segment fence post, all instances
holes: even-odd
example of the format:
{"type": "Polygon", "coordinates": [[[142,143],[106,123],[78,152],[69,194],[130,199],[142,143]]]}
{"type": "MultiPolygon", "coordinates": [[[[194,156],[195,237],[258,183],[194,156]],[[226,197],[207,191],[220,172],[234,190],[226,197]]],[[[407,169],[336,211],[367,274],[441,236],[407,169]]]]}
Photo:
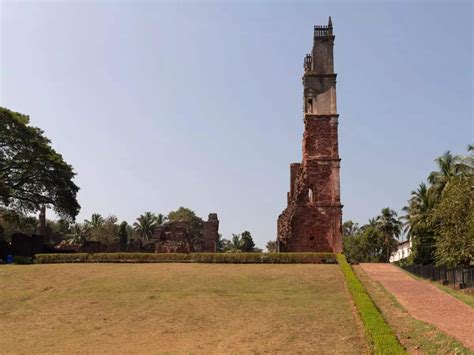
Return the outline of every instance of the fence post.
{"type": "Polygon", "coordinates": [[[464,269],[462,265],[461,268],[461,274],[462,278],[461,282],[460,289],[464,289],[465,287],[464,269]]]}

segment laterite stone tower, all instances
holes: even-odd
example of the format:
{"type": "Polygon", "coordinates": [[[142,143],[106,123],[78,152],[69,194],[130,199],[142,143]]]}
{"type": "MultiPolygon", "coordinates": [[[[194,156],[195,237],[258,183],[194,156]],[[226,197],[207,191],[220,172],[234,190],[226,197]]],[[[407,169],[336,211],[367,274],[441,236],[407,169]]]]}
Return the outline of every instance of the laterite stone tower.
{"type": "Polygon", "coordinates": [[[294,163],[290,165],[290,190],[288,194],[288,206],[278,218],[278,234],[277,239],[279,251],[284,252],[342,252],[342,235],[341,231],[342,217],[342,206],[340,202],[340,160],[338,150],[338,118],[336,102],[336,75],[334,71],[333,49],[334,39],[332,22],[330,17],[327,26],[315,26],[314,32],[312,53],[305,56],[304,63],[303,85],[304,89],[304,130],[302,146],[303,157],[301,163],[294,163]]]}

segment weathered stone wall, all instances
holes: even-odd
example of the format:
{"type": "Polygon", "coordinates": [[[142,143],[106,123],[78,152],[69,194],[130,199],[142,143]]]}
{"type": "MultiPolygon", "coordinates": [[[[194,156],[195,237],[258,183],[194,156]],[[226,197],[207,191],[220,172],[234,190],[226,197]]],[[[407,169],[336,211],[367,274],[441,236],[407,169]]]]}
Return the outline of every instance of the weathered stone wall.
{"type": "Polygon", "coordinates": [[[304,92],[304,120],[305,128],[302,145],[302,164],[295,163],[290,166],[290,191],[288,195],[288,206],[278,218],[278,247],[280,251],[303,252],[307,251],[338,252],[342,251],[341,225],[342,221],[342,206],[340,202],[340,161],[338,151],[338,115],[336,111],[336,75],[333,71],[333,46],[332,23],[327,26],[316,26],[312,56],[307,55],[305,59],[305,73],[303,78],[304,92]]]}
{"type": "Polygon", "coordinates": [[[155,253],[189,253],[195,251],[194,246],[193,237],[189,223],[183,222],[169,222],[157,228],[156,229],[153,238],[155,242],[155,253]]]}
{"type": "Polygon", "coordinates": [[[208,221],[204,222],[203,229],[202,252],[216,252],[216,250],[218,235],[219,221],[216,213],[211,213],[208,217],[208,221]]]}
{"type": "Polygon", "coordinates": [[[160,253],[170,253],[174,252],[179,253],[204,252],[216,252],[216,246],[218,235],[219,221],[216,213],[210,213],[207,220],[202,225],[202,231],[197,235],[193,234],[190,224],[186,222],[168,222],[156,229],[151,242],[155,243],[155,252],[160,253]]]}

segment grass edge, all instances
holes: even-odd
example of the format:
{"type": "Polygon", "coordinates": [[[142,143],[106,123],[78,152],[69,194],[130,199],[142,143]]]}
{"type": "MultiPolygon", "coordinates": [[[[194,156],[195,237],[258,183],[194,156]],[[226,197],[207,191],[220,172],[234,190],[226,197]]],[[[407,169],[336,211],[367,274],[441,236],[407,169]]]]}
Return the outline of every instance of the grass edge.
{"type": "Polygon", "coordinates": [[[399,342],[395,334],[383,317],[381,313],[375,305],[350,265],[343,254],[337,254],[337,260],[345,279],[346,283],[363,323],[368,342],[372,349],[373,353],[378,354],[406,354],[405,350],[399,342]]]}

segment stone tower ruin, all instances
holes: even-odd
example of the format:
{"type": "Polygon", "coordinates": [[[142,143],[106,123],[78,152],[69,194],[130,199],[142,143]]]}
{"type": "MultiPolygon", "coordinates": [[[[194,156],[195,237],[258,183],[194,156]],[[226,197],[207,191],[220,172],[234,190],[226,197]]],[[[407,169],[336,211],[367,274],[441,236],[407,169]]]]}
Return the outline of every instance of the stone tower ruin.
{"type": "Polygon", "coordinates": [[[328,26],[314,26],[313,51],[304,58],[304,73],[303,77],[304,97],[304,131],[302,145],[302,162],[290,164],[290,190],[288,194],[288,206],[278,218],[278,230],[277,241],[279,252],[342,252],[342,235],[341,231],[342,217],[342,206],[340,202],[340,160],[338,150],[338,117],[336,103],[336,75],[334,71],[333,51],[334,39],[332,22],[330,16],[328,26]]]}

